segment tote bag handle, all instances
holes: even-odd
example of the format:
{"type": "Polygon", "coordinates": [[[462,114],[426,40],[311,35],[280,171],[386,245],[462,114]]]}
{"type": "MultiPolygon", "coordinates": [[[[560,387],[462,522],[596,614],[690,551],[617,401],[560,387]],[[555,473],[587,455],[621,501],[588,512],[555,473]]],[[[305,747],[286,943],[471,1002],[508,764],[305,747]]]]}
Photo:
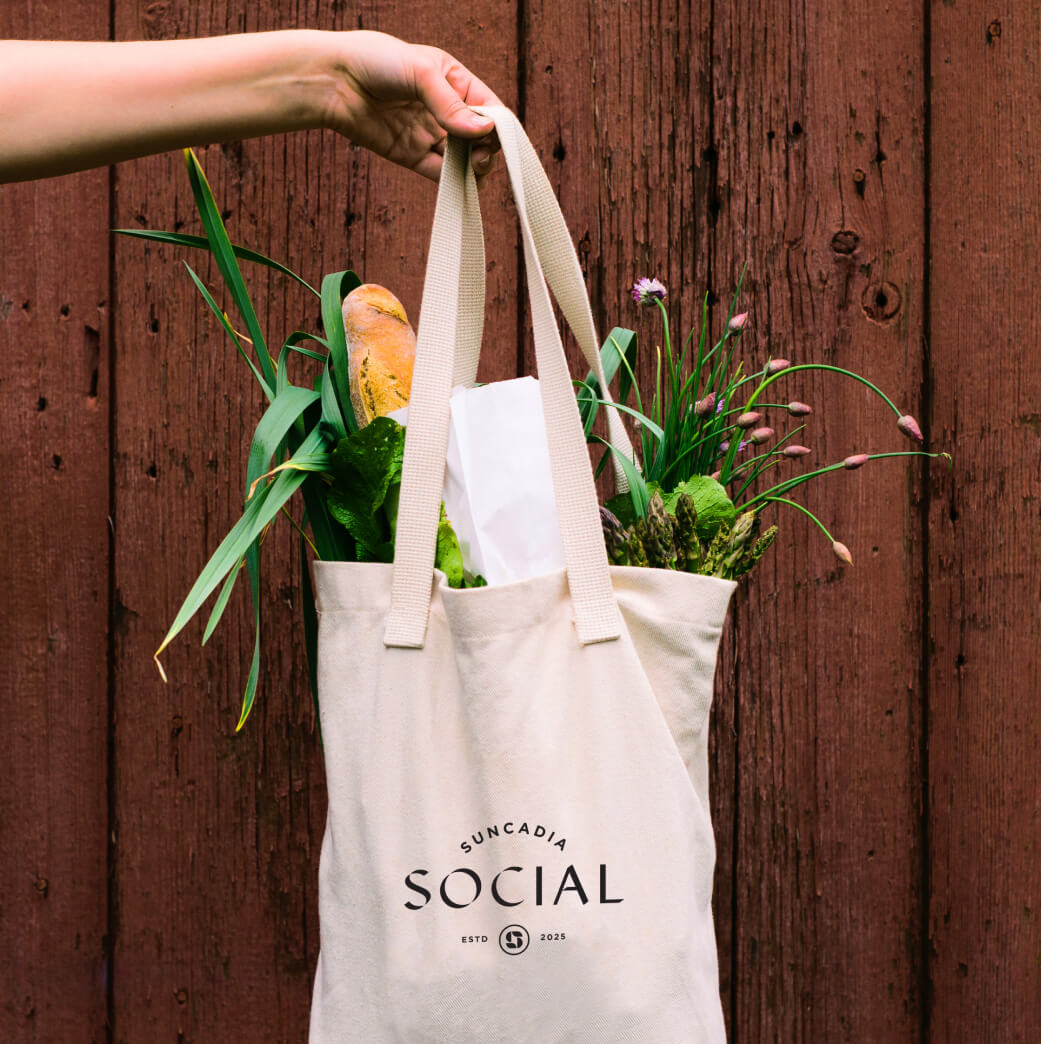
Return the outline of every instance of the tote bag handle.
{"type": "MultiPolygon", "coordinates": [[[[581,419],[547,285],[547,277],[606,398],[607,390],[581,271],[556,198],[534,150],[515,115],[503,106],[482,106],[478,110],[495,120],[521,227],[538,370],[557,511],[577,634],[581,644],[613,640],[621,630],[601,528],[596,492],[581,419]]],[[[462,279],[463,272],[473,272],[474,229],[480,230],[476,183],[468,161],[468,144],[450,138],[446,147],[425,278],[409,410],[398,517],[390,613],[384,639],[387,646],[418,648],[425,642],[449,425],[449,398],[454,379],[475,364],[474,315],[483,311],[483,280],[462,279]],[[460,329],[464,316],[470,329],[460,329]]],[[[613,445],[632,460],[632,449],[617,411],[607,411],[613,445]]]]}

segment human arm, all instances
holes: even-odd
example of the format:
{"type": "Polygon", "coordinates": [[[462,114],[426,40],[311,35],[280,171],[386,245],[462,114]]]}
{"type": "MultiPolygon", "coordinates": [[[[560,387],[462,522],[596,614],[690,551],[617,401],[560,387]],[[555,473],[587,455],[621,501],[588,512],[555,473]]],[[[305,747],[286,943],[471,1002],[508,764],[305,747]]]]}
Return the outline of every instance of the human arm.
{"type": "Polygon", "coordinates": [[[469,105],[499,103],[492,91],[447,53],[378,33],[290,30],[199,39],[116,43],[83,42],[0,41],[0,182],[52,176],[178,148],[316,127],[328,127],[394,161],[431,178],[438,178],[445,132],[479,140],[472,157],[476,173],[486,175],[493,162],[492,121],[473,113],[469,105]]]}

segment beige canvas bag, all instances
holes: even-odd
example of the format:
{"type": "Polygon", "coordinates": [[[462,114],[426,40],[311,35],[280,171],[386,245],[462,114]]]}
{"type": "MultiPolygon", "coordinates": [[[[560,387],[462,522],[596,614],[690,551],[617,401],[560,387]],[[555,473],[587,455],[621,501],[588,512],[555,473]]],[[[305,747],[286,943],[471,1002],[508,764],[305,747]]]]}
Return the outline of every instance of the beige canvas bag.
{"type": "Polygon", "coordinates": [[[599,364],[591,314],[575,253],[547,178],[513,113],[487,106],[496,123],[521,223],[538,366],[566,569],[501,586],[455,591],[432,566],[441,493],[450,388],[475,374],[484,292],[476,189],[464,144],[449,142],[442,175],[423,298],[393,565],[315,562],[314,576],[319,622],[319,700],[330,804],[319,870],[321,945],[311,1012],[311,1044],[339,1042],[712,1042],[725,1040],[710,901],[715,853],[708,804],[707,730],[718,641],[734,582],[671,571],[608,566],[589,459],[546,280],[595,372],[599,364]]]}

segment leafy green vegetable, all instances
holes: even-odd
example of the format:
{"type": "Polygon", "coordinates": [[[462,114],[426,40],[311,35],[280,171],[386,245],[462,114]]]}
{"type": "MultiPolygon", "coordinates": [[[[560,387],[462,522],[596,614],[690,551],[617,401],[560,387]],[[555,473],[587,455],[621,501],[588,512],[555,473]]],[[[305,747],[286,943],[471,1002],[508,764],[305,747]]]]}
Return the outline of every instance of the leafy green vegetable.
{"type": "Polygon", "coordinates": [[[333,517],[345,527],[357,543],[358,560],[388,562],[393,560],[394,523],[396,519],[397,489],[400,483],[404,446],[404,428],[389,418],[379,417],[363,428],[346,436],[338,442],[331,456],[332,484],[327,495],[329,510],[333,517]]]}
{"type": "Polygon", "coordinates": [[[697,513],[697,530],[700,537],[705,540],[711,540],[721,527],[731,525],[737,515],[737,511],[726,490],[717,480],[705,475],[695,475],[678,486],[663,498],[666,510],[671,515],[675,515],[677,503],[682,495],[686,494],[692,498],[693,506],[697,513]]]}
{"type": "Polygon", "coordinates": [[[445,513],[443,504],[438,528],[435,561],[435,567],[441,569],[445,575],[450,587],[459,588],[466,586],[461,548],[456,534],[445,513]]]}

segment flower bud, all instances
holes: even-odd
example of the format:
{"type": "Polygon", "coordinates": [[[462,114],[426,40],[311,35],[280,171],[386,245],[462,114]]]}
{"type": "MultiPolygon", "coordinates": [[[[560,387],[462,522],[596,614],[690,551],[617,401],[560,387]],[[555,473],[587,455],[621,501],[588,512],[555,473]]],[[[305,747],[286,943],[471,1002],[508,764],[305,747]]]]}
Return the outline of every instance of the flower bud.
{"type": "Polygon", "coordinates": [[[790,415],[797,416],[805,416],[813,412],[810,406],[800,402],[794,401],[787,404],[787,409],[790,415]]]}
{"type": "Polygon", "coordinates": [[[754,445],[760,445],[775,435],[774,429],[770,427],[761,427],[754,430],[750,435],[748,440],[754,445]]]}
{"type": "Polygon", "coordinates": [[[847,457],[843,462],[843,466],[848,470],[853,470],[862,466],[871,458],[866,454],[856,454],[847,457]]]}
{"type": "Polygon", "coordinates": [[[695,414],[700,417],[704,417],[708,416],[713,412],[716,402],[715,392],[711,392],[702,399],[696,402],[694,409],[695,414]]]}
{"type": "Polygon", "coordinates": [[[782,456],[793,458],[802,457],[812,452],[809,448],[801,445],[789,444],[782,451],[782,456]]]}
{"type": "Polygon", "coordinates": [[[848,548],[842,543],[838,541],[834,541],[832,547],[834,552],[838,558],[850,565],[853,564],[852,556],[848,548]]]}
{"type": "Polygon", "coordinates": [[[740,414],[735,421],[736,427],[744,429],[753,428],[762,418],[762,413],[755,411],[751,411],[740,414]]]}
{"type": "Polygon", "coordinates": [[[718,470],[711,473],[710,477],[714,480],[718,482],[721,478],[721,470],[718,470]]]}
{"type": "Polygon", "coordinates": [[[724,440],[719,444],[718,451],[719,455],[723,455],[729,450],[730,444],[729,440],[724,440]]]}
{"type": "Polygon", "coordinates": [[[785,359],[772,359],[767,365],[765,371],[767,375],[771,375],[789,368],[791,364],[789,360],[785,359]]]}
{"type": "Polygon", "coordinates": [[[914,417],[910,415],[903,415],[898,420],[897,425],[901,432],[911,439],[920,443],[924,442],[923,436],[920,428],[914,417]]]}
{"type": "Polygon", "coordinates": [[[748,317],[748,312],[733,316],[728,323],[728,329],[733,332],[739,332],[745,327],[748,317]]]}

